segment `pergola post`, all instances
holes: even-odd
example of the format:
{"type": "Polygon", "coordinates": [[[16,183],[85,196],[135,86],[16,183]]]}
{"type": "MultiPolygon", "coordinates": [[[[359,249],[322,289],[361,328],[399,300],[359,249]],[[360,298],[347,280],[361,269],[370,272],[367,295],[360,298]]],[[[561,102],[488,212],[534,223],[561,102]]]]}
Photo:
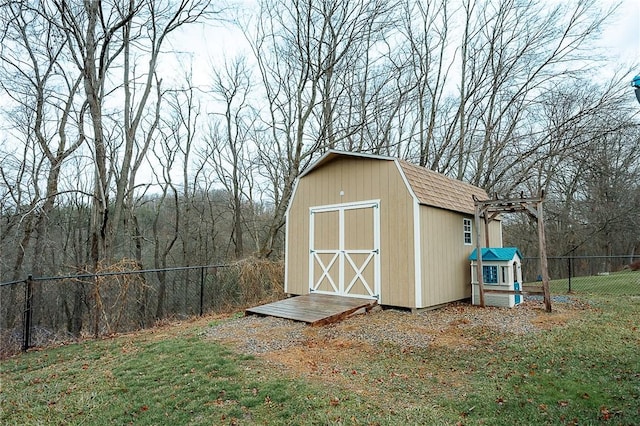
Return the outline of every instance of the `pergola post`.
{"type": "Polygon", "coordinates": [[[480,208],[476,200],[475,207],[475,215],[476,245],[477,260],[476,265],[476,278],[478,283],[479,299],[481,307],[485,307],[484,287],[483,278],[482,252],[481,235],[480,229],[481,224],[480,217],[480,208]]]}
{"type": "Polygon", "coordinates": [[[547,312],[552,312],[549,282],[550,280],[548,272],[548,264],[546,252],[546,241],[544,227],[543,215],[542,200],[537,203],[537,223],[539,243],[539,254],[541,271],[542,277],[545,308],[547,312]]]}

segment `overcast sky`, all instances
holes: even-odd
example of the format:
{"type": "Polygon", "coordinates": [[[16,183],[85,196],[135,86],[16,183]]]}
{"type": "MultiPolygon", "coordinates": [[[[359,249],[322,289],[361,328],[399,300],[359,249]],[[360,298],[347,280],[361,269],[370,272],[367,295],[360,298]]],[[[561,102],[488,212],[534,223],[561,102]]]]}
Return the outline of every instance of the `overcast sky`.
{"type": "MultiPolygon", "coordinates": [[[[640,0],[622,0],[622,5],[617,12],[612,24],[606,29],[603,39],[603,43],[610,53],[622,61],[631,64],[640,64],[640,0]]],[[[618,2],[615,0],[605,0],[605,2],[613,4],[618,2]]],[[[640,74],[640,69],[638,69],[636,74],[640,74]]]]}
{"type": "MultiPolygon", "coordinates": [[[[244,50],[246,55],[251,56],[243,35],[239,29],[221,25],[216,28],[202,26],[198,28],[190,27],[187,31],[172,42],[169,50],[185,52],[182,56],[183,65],[188,64],[191,57],[194,64],[194,81],[196,85],[207,86],[210,80],[212,63],[222,65],[225,57],[229,60],[244,50]]],[[[636,75],[640,73],[640,0],[596,0],[596,4],[604,8],[620,3],[621,5],[611,18],[608,26],[604,28],[603,38],[597,47],[603,48],[611,58],[611,72],[625,65],[629,66],[638,65],[638,69],[632,72],[629,81],[636,75]]],[[[239,3],[251,3],[255,0],[235,0],[239,3]]]]}

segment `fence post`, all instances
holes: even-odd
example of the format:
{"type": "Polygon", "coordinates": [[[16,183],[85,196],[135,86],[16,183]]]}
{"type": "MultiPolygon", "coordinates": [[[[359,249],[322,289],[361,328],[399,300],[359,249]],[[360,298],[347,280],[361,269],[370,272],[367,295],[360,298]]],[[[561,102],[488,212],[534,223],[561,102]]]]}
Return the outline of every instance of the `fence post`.
{"type": "Polygon", "coordinates": [[[203,308],[204,302],[204,288],[205,272],[205,268],[201,266],[200,271],[200,303],[199,308],[200,316],[202,316],[203,315],[204,307],[203,308]]]}
{"type": "Polygon", "coordinates": [[[572,289],[571,285],[573,265],[572,266],[573,261],[573,257],[569,255],[568,260],[568,293],[572,293],[572,289]]]}
{"type": "Polygon", "coordinates": [[[33,293],[32,285],[33,283],[33,276],[30,274],[25,282],[25,307],[23,315],[23,341],[22,350],[27,351],[30,346],[31,338],[32,307],[33,293]]]}
{"type": "Polygon", "coordinates": [[[102,308],[102,304],[100,292],[99,288],[100,282],[99,283],[97,272],[93,274],[94,290],[94,303],[95,307],[94,322],[93,327],[94,325],[94,338],[98,340],[99,334],[99,330],[100,316],[102,308]]]}

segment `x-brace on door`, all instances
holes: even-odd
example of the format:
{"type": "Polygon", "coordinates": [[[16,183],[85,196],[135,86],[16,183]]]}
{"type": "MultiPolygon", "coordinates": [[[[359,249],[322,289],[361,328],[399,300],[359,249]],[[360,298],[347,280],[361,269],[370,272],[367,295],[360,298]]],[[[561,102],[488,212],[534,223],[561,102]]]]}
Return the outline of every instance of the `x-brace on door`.
{"type": "Polygon", "coordinates": [[[310,291],[315,292],[356,297],[379,298],[380,290],[380,200],[314,207],[310,208],[310,220],[309,283],[310,291]]]}

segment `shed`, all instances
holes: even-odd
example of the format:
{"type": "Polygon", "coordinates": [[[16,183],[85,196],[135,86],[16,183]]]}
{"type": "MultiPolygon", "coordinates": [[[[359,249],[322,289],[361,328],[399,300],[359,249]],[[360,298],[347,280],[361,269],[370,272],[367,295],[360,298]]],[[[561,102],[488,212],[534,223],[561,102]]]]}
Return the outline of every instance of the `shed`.
{"type": "MultiPolygon", "coordinates": [[[[521,262],[522,256],[519,250],[514,247],[493,247],[489,248],[482,248],[482,259],[483,281],[486,289],[494,290],[521,291],[522,275],[521,262]]],[[[485,304],[489,306],[512,307],[521,303],[523,297],[519,294],[510,294],[490,293],[485,296],[485,304]]],[[[476,305],[480,305],[479,296],[479,289],[476,271],[477,251],[475,248],[469,257],[471,264],[471,280],[473,289],[472,298],[472,303],[476,305]]]]}
{"type": "MultiPolygon", "coordinates": [[[[336,151],[329,151],[308,167],[298,178],[286,213],[285,292],[290,295],[301,295],[313,292],[351,297],[376,299],[379,304],[413,309],[431,307],[471,297],[471,284],[468,258],[475,245],[473,195],[482,199],[488,198],[486,192],[479,188],[393,157],[336,151]]],[[[498,247],[503,244],[500,221],[493,221],[489,227],[489,244],[498,247]]]]}

